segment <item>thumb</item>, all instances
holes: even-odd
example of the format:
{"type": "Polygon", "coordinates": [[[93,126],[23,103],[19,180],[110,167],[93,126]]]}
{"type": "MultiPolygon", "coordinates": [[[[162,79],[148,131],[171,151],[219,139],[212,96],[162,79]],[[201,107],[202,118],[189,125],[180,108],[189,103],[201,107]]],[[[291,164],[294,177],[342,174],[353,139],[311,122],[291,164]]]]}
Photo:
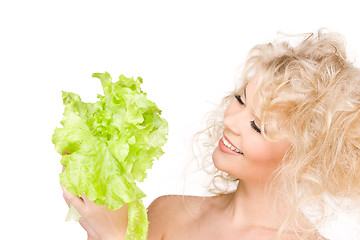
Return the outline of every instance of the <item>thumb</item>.
{"type": "Polygon", "coordinates": [[[61,187],[63,191],[63,196],[65,200],[68,204],[70,207],[70,204],[74,206],[78,211],[82,216],[85,208],[85,205],[82,199],[79,197],[75,195],[74,195],[67,191],[67,189],[63,186],[61,186],[61,187]]]}

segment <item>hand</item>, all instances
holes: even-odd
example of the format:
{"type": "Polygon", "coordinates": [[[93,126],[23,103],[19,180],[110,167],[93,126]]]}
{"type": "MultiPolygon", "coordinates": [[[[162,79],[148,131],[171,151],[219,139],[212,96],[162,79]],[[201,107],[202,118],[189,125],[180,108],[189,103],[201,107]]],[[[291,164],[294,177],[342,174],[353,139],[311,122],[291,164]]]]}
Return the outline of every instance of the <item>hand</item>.
{"type": "MultiPolygon", "coordinates": [[[[76,208],[81,215],[81,217],[79,221],[80,225],[84,228],[88,236],[88,240],[111,240],[124,239],[126,231],[127,225],[127,206],[125,205],[117,210],[107,210],[105,206],[98,206],[87,198],[83,193],[81,198],[68,192],[64,186],[61,186],[63,191],[63,196],[68,206],[71,204],[76,208]]],[[[64,171],[66,167],[62,167],[62,171],[64,171]]],[[[63,155],[68,154],[68,152],[64,152],[63,155]]]]}
{"type": "Polygon", "coordinates": [[[98,206],[87,198],[83,193],[81,198],[74,195],[69,192],[62,185],[64,199],[68,205],[72,204],[78,211],[81,215],[81,219],[79,221],[82,227],[87,231],[89,240],[111,240],[124,239],[126,231],[127,223],[127,208],[125,204],[121,209],[115,210],[107,210],[105,206],[98,206]]]}

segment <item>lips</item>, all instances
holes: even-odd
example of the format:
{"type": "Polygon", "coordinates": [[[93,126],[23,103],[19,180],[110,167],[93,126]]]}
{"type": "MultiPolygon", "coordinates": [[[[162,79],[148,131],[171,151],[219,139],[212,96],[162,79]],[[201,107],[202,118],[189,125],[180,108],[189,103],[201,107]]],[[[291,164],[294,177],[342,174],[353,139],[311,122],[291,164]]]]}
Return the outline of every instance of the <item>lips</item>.
{"type": "Polygon", "coordinates": [[[219,146],[220,150],[226,153],[233,155],[243,155],[243,153],[231,143],[231,142],[224,134],[223,136],[219,141],[219,146]]]}

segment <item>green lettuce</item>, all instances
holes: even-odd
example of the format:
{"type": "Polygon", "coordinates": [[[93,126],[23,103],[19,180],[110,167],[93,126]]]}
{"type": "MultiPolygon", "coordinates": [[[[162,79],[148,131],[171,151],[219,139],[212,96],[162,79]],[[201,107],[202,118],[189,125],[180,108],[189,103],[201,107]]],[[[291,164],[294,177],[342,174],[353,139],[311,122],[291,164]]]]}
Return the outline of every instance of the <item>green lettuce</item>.
{"type": "Polygon", "coordinates": [[[62,156],[61,164],[67,168],[60,175],[60,182],[71,193],[78,196],[85,192],[86,197],[99,205],[106,205],[107,209],[115,210],[128,203],[128,218],[127,239],[146,239],[148,224],[146,210],[141,200],[146,195],[137,187],[136,182],[142,182],[146,177],[146,170],[152,167],[153,159],[158,158],[164,153],[161,147],[167,142],[168,125],[165,119],[160,117],[161,112],[154,102],[147,99],[146,94],[139,88],[143,81],[140,77],[135,80],[121,75],[118,81],[113,83],[109,73],[94,73],[93,77],[100,78],[104,92],[104,96],[98,95],[99,102],[91,103],[82,102],[80,97],[74,93],[64,92],[62,96],[65,108],[61,123],[63,127],[55,129],[52,140],[58,153],[62,155],[66,152],[71,154],[62,156]]]}

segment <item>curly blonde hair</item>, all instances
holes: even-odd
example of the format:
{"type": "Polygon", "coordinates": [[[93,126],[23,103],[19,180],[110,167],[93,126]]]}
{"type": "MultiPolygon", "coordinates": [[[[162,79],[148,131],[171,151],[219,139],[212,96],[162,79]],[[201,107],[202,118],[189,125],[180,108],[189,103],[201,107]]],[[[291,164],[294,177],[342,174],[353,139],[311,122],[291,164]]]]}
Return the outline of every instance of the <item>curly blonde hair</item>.
{"type": "MultiPolygon", "coordinates": [[[[347,57],[344,38],[336,33],[320,30],[316,33],[289,36],[291,40],[299,40],[296,44],[292,45],[286,39],[282,38],[271,43],[258,45],[251,49],[239,80],[242,86],[224,99],[220,112],[224,109],[229,99],[236,93],[242,93],[247,83],[254,78],[258,78],[258,86],[254,97],[257,102],[254,112],[261,122],[261,131],[265,138],[272,142],[287,138],[290,146],[278,169],[274,173],[269,184],[270,188],[276,186],[277,198],[287,202],[290,211],[283,225],[279,230],[279,235],[289,227],[296,230],[300,239],[305,239],[316,230],[313,226],[300,226],[296,219],[302,215],[302,207],[315,199],[319,200],[325,194],[340,198],[347,198],[354,199],[360,197],[360,70],[347,57]]],[[[221,118],[211,118],[210,127],[204,131],[212,140],[206,144],[210,153],[215,148],[216,142],[221,137],[222,122],[221,118]]],[[[234,182],[238,180],[222,172],[214,172],[213,190],[219,193],[232,191],[226,183],[234,182]],[[217,179],[225,180],[220,185],[217,179]]],[[[322,222],[323,218],[319,218],[317,223],[322,222]]]]}

